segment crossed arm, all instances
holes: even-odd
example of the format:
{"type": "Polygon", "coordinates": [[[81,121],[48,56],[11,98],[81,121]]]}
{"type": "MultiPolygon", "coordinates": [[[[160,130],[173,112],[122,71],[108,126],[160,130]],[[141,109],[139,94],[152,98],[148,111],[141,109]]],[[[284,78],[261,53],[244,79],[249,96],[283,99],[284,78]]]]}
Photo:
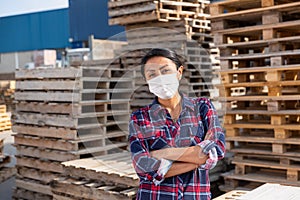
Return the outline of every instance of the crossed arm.
{"type": "Polygon", "coordinates": [[[208,156],[202,153],[202,150],[200,146],[190,146],[192,147],[180,148],[168,148],[154,151],[150,152],[151,156],[159,160],[163,158],[165,159],[174,161],[171,167],[165,176],[165,178],[171,177],[177,175],[193,170],[197,168],[201,165],[205,163],[208,157],[208,156]]]}

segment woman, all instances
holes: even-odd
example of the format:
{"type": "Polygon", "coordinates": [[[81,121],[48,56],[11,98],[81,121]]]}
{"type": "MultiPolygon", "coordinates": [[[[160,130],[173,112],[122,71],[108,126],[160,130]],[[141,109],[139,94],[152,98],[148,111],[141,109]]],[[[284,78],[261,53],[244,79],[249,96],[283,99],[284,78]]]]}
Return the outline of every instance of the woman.
{"type": "Polygon", "coordinates": [[[141,64],[141,72],[147,83],[150,91],[156,96],[153,103],[138,110],[132,113],[129,126],[129,138],[133,164],[140,179],[139,189],[137,195],[137,199],[146,200],[173,200],[178,199],[191,200],[204,200],[211,199],[209,175],[209,170],[215,166],[218,160],[224,158],[225,146],[225,139],[223,131],[218,120],[217,114],[211,102],[206,98],[190,98],[178,92],[179,82],[183,73],[183,67],[181,62],[176,53],[168,49],[153,49],[143,57],[141,64]]]}

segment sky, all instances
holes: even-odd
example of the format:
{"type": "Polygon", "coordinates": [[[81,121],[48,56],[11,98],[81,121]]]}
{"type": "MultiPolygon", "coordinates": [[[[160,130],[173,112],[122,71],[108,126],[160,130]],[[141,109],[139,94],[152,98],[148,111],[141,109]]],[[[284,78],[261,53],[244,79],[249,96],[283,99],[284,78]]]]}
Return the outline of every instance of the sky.
{"type": "Polygon", "coordinates": [[[68,0],[0,0],[0,17],[3,17],[16,15],[29,13],[45,11],[57,9],[67,8],[68,6],[68,0]]]}

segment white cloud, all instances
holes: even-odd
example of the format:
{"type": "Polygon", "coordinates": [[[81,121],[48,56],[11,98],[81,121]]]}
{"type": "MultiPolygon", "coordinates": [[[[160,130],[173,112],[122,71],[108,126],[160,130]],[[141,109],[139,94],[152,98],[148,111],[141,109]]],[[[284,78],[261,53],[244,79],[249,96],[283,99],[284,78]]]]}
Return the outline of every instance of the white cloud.
{"type": "Polygon", "coordinates": [[[30,13],[45,11],[58,9],[67,8],[69,5],[68,0],[0,0],[0,17],[10,16],[15,15],[30,13]]]}

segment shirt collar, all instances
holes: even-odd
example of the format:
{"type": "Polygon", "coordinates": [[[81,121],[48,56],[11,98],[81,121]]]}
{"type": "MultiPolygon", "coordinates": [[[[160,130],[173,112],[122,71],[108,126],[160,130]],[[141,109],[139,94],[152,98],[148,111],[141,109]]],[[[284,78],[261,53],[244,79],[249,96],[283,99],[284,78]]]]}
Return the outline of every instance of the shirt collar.
{"type": "MultiPolygon", "coordinates": [[[[193,112],[194,110],[194,104],[191,98],[188,97],[184,94],[180,93],[181,96],[183,101],[181,102],[183,103],[182,106],[182,110],[185,110],[183,109],[188,108],[192,110],[193,112]]],[[[158,101],[158,97],[156,96],[152,103],[150,104],[150,108],[154,111],[158,112],[160,110],[165,110],[165,108],[160,105],[158,101]]]]}

